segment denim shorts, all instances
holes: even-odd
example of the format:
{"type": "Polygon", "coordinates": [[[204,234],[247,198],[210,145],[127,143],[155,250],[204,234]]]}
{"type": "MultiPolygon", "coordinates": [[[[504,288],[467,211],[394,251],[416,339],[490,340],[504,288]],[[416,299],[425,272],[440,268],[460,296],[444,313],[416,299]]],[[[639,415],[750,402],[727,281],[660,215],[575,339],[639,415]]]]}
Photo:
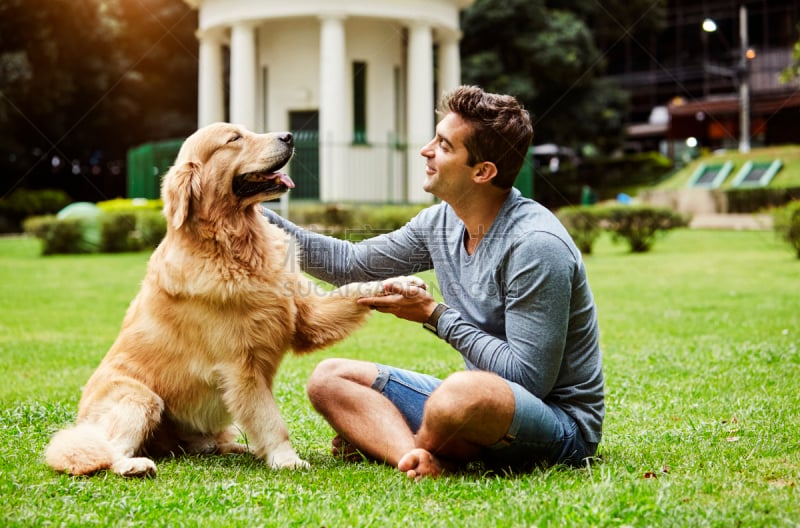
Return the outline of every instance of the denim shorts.
{"type": "MultiPolygon", "coordinates": [[[[517,469],[529,468],[538,464],[563,464],[577,466],[583,464],[585,459],[594,456],[597,445],[586,442],[575,420],[559,407],[544,402],[516,383],[506,380],[515,396],[515,410],[511,425],[503,439],[483,450],[482,461],[493,467],[509,467],[517,469]]],[[[415,434],[421,425],[425,402],[433,391],[441,384],[442,380],[431,376],[376,363],[378,375],[372,387],[390,400],[399,410],[415,434]]]]}

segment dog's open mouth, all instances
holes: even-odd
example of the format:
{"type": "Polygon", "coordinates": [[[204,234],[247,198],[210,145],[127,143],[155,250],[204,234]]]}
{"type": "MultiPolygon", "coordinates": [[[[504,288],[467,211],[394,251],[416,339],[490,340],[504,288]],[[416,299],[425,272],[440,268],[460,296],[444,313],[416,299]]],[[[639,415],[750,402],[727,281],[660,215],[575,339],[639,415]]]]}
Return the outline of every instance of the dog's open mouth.
{"type": "Polygon", "coordinates": [[[269,170],[262,172],[254,172],[242,174],[235,176],[233,180],[233,191],[236,196],[243,198],[253,196],[257,194],[271,194],[275,193],[280,194],[296,186],[288,175],[282,172],[269,170]]]}

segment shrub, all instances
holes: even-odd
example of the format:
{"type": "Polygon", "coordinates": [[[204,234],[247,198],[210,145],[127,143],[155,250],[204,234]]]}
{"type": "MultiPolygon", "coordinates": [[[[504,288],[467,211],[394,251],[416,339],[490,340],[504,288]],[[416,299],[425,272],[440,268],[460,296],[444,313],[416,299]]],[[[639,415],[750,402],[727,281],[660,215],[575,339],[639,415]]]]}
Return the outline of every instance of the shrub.
{"type": "Polygon", "coordinates": [[[29,217],[24,224],[25,232],[33,235],[43,241],[42,255],[101,252],[110,253],[155,249],[166,233],[166,221],[160,211],[148,210],[134,212],[119,212],[101,213],[97,219],[81,216],[59,218],[54,215],[29,217]],[[87,237],[87,233],[91,233],[92,222],[96,222],[97,238],[87,237]]]}
{"type": "Polygon", "coordinates": [[[136,230],[133,235],[138,242],[140,249],[154,249],[161,241],[164,237],[167,229],[166,220],[161,211],[146,210],[137,212],[136,217],[136,230]]]}
{"type": "Polygon", "coordinates": [[[363,240],[377,235],[395,230],[403,226],[414,216],[426,206],[422,205],[385,205],[381,206],[362,207],[356,210],[353,225],[347,228],[344,233],[345,238],[352,241],[363,240]]]}
{"type": "Polygon", "coordinates": [[[105,213],[101,216],[100,223],[100,251],[104,253],[117,253],[130,251],[134,251],[139,249],[137,241],[133,234],[136,230],[136,214],[128,212],[114,212],[112,213],[105,213]]]}
{"type": "Polygon", "coordinates": [[[25,232],[33,235],[43,241],[42,250],[43,255],[88,253],[97,250],[84,240],[85,220],[81,218],[75,218],[59,219],[53,215],[28,217],[24,222],[23,227],[25,232]]]}
{"type": "Polygon", "coordinates": [[[23,229],[23,219],[33,216],[38,216],[54,214],[70,203],[71,199],[64,191],[55,189],[30,190],[26,189],[16,189],[9,196],[0,199],[0,232],[17,232],[23,229]]]}
{"type": "Polygon", "coordinates": [[[792,246],[796,253],[798,259],[800,259],[800,200],[796,200],[788,204],[784,207],[773,210],[774,229],[781,237],[792,246]]]}
{"type": "Polygon", "coordinates": [[[783,188],[763,187],[758,188],[738,189],[726,189],[724,193],[727,206],[727,212],[732,213],[755,213],[765,209],[777,207],[781,207],[795,200],[800,200],[800,188],[796,187],[783,188]]]}
{"type": "Polygon", "coordinates": [[[297,204],[290,207],[289,219],[298,224],[327,235],[352,241],[362,240],[403,226],[426,205],[376,205],[370,206],[348,205],[314,204],[297,204]]]}
{"type": "Polygon", "coordinates": [[[602,232],[602,228],[600,224],[600,216],[596,207],[590,206],[570,206],[562,208],[557,211],[557,216],[572,237],[579,249],[584,254],[591,254],[593,245],[596,240],[602,232]]]}
{"type": "Polygon", "coordinates": [[[162,214],[163,202],[159,199],[149,199],[139,198],[129,199],[119,198],[112,200],[98,202],[97,206],[105,213],[103,251],[110,252],[136,251],[155,248],[163,238],[166,233],[166,221],[162,214]]]}
{"type": "Polygon", "coordinates": [[[118,198],[116,199],[97,202],[97,206],[105,212],[128,212],[149,210],[158,211],[162,210],[163,204],[162,199],[155,199],[135,198],[131,199],[125,198],[118,198]]]}
{"type": "Polygon", "coordinates": [[[659,234],[678,227],[684,227],[688,225],[688,219],[671,209],[647,206],[614,206],[601,209],[600,216],[615,241],[622,239],[626,240],[632,252],[637,253],[646,252],[650,250],[659,234]]]}

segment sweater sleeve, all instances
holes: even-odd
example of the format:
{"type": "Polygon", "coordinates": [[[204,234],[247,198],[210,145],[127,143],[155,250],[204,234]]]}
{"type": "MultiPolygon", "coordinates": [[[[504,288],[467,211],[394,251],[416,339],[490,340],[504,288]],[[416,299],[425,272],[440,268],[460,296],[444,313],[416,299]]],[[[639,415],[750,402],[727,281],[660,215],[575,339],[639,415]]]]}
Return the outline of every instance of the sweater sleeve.
{"type": "Polygon", "coordinates": [[[407,275],[430,269],[432,265],[425,241],[424,222],[420,222],[416,217],[405,226],[395,231],[355,243],[306,230],[283,218],[267,208],[263,208],[263,213],[270,222],[280,227],[290,234],[297,248],[301,268],[312,276],[338,286],[349,282],[385,279],[400,275],[407,275]]]}
{"type": "Polygon", "coordinates": [[[472,368],[494,372],[523,386],[542,400],[551,392],[558,376],[564,354],[568,329],[572,281],[575,259],[568,247],[558,238],[547,232],[534,232],[515,240],[501,265],[499,272],[504,299],[505,337],[491,335],[462,319],[456,310],[449,310],[443,314],[439,322],[439,334],[461,353],[472,368]]]}

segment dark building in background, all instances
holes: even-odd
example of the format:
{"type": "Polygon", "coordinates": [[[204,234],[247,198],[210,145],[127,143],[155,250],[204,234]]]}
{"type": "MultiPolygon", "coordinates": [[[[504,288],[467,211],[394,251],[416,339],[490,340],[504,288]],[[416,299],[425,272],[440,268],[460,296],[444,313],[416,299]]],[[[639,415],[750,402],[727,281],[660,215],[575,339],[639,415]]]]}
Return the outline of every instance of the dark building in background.
{"type": "Polygon", "coordinates": [[[627,149],[632,150],[659,150],[668,155],[678,157],[687,144],[710,149],[726,148],[742,150],[743,140],[754,147],[800,142],[800,83],[781,83],[779,74],[792,62],[792,49],[798,38],[797,26],[800,19],[800,0],[759,0],[741,2],[737,0],[668,0],[666,8],[666,26],[663,31],[646,39],[630,38],[608,49],[608,73],[631,93],[627,149]],[[743,107],[750,131],[744,139],[741,133],[743,107]],[[746,22],[746,48],[742,47],[742,14],[746,22]],[[742,82],[746,88],[744,96],[741,92],[742,82]]]}

